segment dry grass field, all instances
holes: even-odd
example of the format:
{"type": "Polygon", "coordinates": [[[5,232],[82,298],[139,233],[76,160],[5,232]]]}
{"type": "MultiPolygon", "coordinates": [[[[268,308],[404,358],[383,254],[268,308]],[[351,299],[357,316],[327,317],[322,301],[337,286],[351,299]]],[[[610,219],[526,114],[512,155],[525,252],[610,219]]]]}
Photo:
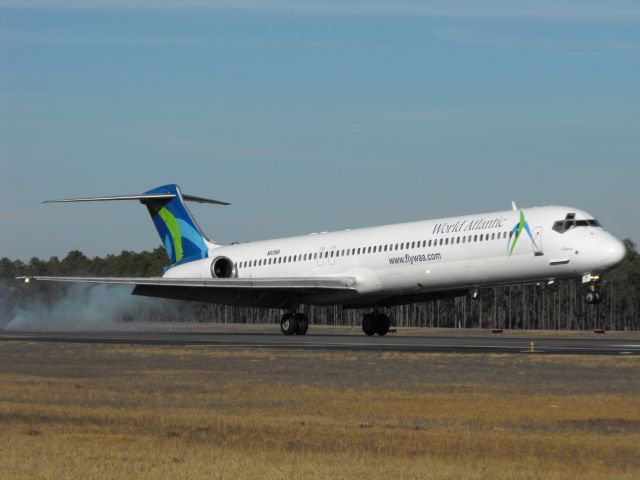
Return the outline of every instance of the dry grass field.
{"type": "Polygon", "coordinates": [[[122,346],[91,344],[0,342],[0,479],[122,479],[126,478],[355,479],[397,478],[594,479],[640,479],[640,357],[627,357],[404,354],[221,349],[204,347],[122,346]]]}

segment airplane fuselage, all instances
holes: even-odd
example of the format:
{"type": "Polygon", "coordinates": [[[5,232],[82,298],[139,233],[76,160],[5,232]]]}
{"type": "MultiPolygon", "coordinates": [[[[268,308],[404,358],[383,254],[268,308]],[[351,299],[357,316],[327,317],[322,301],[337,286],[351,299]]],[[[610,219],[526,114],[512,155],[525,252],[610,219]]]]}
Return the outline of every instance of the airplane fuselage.
{"type": "Polygon", "coordinates": [[[316,300],[312,294],[303,297],[304,303],[338,304],[358,306],[403,302],[430,298],[431,293],[455,292],[472,288],[558,280],[602,273],[616,266],[625,255],[624,244],[603,229],[587,212],[570,207],[549,206],[447,218],[251,242],[210,248],[208,258],[180,264],[168,270],[163,278],[214,278],[223,277],[243,279],[278,278],[351,277],[358,296],[345,292],[337,292],[331,296],[321,295],[316,300]],[[224,272],[216,272],[213,265],[220,259],[227,261],[230,267],[224,272]]]}

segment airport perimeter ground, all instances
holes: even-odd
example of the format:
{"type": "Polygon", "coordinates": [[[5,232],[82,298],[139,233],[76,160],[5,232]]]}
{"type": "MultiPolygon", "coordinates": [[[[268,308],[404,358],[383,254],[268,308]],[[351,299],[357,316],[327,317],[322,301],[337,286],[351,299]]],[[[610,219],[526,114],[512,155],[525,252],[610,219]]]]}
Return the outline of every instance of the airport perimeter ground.
{"type": "Polygon", "coordinates": [[[122,345],[91,343],[0,341],[0,479],[68,478],[287,479],[291,478],[372,479],[378,478],[623,479],[640,478],[640,356],[542,355],[431,353],[265,349],[195,346],[122,345]]]}

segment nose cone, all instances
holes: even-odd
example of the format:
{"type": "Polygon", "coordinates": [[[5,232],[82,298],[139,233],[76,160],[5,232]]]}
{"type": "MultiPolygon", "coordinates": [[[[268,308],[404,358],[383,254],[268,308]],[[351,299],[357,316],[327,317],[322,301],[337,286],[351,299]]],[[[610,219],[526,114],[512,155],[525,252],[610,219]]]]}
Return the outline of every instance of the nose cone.
{"type": "Polygon", "coordinates": [[[600,243],[600,250],[602,261],[607,269],[612,269],[619,265],[623,260],[626,254],[626,248],[624,244],[613,236],[611,236],[600,243]]]}

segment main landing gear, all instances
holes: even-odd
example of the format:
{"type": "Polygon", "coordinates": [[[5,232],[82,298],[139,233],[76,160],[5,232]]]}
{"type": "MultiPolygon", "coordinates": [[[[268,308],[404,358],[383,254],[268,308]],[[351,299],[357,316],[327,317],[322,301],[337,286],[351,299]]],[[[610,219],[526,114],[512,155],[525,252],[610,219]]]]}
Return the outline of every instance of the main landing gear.
{"type": "Polygon", "coordinates": [[[386,335],[389,331],[390,327],[390,320],[388,316],[384,314],[380,313],[369,313],[365,314],[362,322],[362,328],[365,334],[369,336],[376,334],[382,336],[386,335]]]}
{"type": "MultiPolygon", "coordinates": [[[[301,313],[297,313],[287,312],[282,315],[280,325],[281,331],[285,336],[298,335],[304,335],[308,332],[309,322],[307,316],[301,313]]],[[[391,322],[389,317],[382,313],[368,313],[363,317],[362,327],[365,334],[371,336],[376,334],[382,336],[386,335],[390,329],[391,322]]]]}
{"type": "Polygon", "coordinates": [[[288,336],[296,334],[297,335],[304,335],[307,333],[309,324],[308,318],[304,314],[300,313],[285,313],[281,318],[280,327],[283,334],[288,336]]]}

